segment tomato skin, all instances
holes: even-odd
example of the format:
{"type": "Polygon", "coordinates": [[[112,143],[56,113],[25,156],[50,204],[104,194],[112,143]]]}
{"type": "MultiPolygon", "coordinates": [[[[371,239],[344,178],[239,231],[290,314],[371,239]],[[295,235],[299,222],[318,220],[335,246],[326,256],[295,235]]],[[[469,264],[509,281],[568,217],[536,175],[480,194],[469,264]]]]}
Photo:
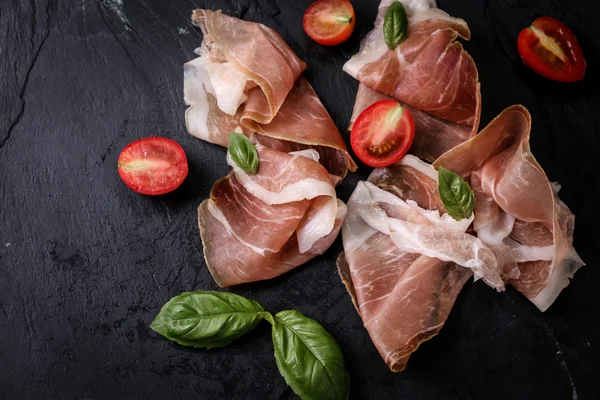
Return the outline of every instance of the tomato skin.
{"type": "Polygon", "coordinates": [[[303,26],[305,31],[310,38],[322,45],[331,46],[337,45],[347,40],[351,35],[354,29],[356,21],[355,14],[353,7],[349,0],[317,0],[309,6],[304,15],[303,20],[303,26]]]}
{"type": "Polygon", "coordinates": [[[525,64],[537,73],[548,79],[563,82],[574,82],[584,78],[586,65],[582,50],[574,34],[565,24],[551,17],[540,17],[533,22],[531,26],[524,29],[520,32],[518,40],[518,51],[525,64]],[[560,52],[561,56],[556,55],[556,51],[560,52]]]}
{"type": "Polygon", "coordinates": [[[376,168],[389,166],[399,161],[408,151],[414,139],[415,127],[413,118],[409,110],[400,106],[396,100],[381,100],[367,107],[357,118],[352,128],[351,135],[351,146],[355,154],[363,163],[376,168]]]}
{"type": "Polygon", "coordinates": [[[173,140],[163,137],[147,137],[133,142],[126,146],[119,155],[118,164],[118,171],[121,178],[128,187],[139,193],[147,195],[160,195],[173,191],[182,184],[188,173],[188,165],[185,153],[181,146],[173,140]]]}

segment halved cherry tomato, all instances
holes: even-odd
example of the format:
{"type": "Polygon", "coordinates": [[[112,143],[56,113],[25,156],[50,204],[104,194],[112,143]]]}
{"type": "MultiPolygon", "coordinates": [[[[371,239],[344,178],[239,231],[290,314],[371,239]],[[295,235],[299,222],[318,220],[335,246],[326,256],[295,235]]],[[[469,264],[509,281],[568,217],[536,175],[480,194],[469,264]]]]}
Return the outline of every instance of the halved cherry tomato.
{"type": "Polygon", "coordinates": [[[303,25],[305,31],[309,37],[318,43],[329,46],[340,44],[348,39],[351,35],[355,26],[355,14],[351,3],[347,0],[318,0],[310,5],[306,11],[303,18],[303,25]]]}
{"type": "Polygon", "coordinates": [[[120,154],[118,161],[118,171],[121,178],[127,186],[139,193],[149,195],[158,195],[170,192],[180,186],[188,174],[187,158],[181,146],[172,140],[162,137],[148,137],[133,142],[126,146],[120,154]]]}
{"type": "Polygon", "coordinates": [[[518,40],[518,51],[525,64],[539,74],[548,79],[564,82],[571,82],[580,80],[584,78],[586,63],[580,46],[572,31],[563,23],[551,17],[542,17],[535,20],[531,25],[520,32],[518,40]]]}
{"type": "Polygon", "coordinates": [[[409,110],[403,107],[397,102],[393,100],[381,100],[368,107],[359,115],[354,124],[351,133],[351,145],[354,152],[363,163],[373,167],[384,167],[396,163],[407,153],[414,139],[415,127],[413,118],[409,110]]]}

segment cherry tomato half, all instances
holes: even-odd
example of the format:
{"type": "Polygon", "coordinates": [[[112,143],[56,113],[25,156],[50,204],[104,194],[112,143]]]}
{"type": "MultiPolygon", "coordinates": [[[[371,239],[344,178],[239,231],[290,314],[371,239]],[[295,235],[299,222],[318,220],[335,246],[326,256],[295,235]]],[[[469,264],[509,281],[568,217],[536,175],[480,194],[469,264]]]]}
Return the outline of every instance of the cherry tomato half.
{"type": "Polygon", "coordinates": [[[303,26],[305,31],[311,39],[321,44],[330,46],[339,44],[347,40],[351,35],[355,26],[355,13],[352,4],[347,0],[318,0],[310,5],[306,11],[303,18],[303,26]]]}
{"type": "Polygon", "coordinates": [[[562,82],[571,82],[580,80],[584,78],[586,63],[580,46],[572,31],[563,23],[551,17],[542,17],[535,20],[531,25],[520,32],[518,40],[518,52],[526,65],[545,78],[562,82]]]}
{"type": "Polygon", "coordinates": [[[172,140],[162,137],[148,137],[133,142],[126,146],[120,154],[118,161],[118,171],[121,178],[127,186],[139,193],[149,195],[158,195],[170,192],[180,186],[188,174],[187,158],[181,146],[172,140]]]}
{"type": "Polygon", "coordinates": [[[414,139],[415,127],[413,118],[409,110],[403,107],[397,102],[393,100],[381,100],[368,107],[359,115],[354,124],[351,133],[351,147],[358,158],[364,163],[373,167],[384,167],[396,163],[407,153],[414,139]]]}

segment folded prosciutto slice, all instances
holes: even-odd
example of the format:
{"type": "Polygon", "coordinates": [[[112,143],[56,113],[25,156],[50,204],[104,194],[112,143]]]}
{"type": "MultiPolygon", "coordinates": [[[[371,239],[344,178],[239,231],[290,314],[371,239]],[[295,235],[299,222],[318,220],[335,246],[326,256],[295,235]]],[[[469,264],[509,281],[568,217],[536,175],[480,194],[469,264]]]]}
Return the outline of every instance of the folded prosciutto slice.
{"type": "Polygon", "coordinates": [[[194,10],[192,19],[202,30],[204,37],[201,47],[195,51],[200,56],[184,65],[184,98],[189,107],[186,112],[186,125],[189,132],[200,139],[227,147],[229,133],[239,126],[244,134],[269,147],[299,150],[313,148],[320,154],[321,160],[331,173],[343,178],[349,169],[355,170],[356,166],[350,157],[340,133],[309,83],[301,75],[306,66],[275,31],[261,24],[246,21],[208,10],[194,10]]]}
{"type": "Polygon", "coordinates": [[[357,95],[350,128],[355,118],[370,104],[390,96],[409,108],[415,121],[415,138],[410,153],[432,161],[449,149],[473,136],[478,131],[481,103],[478,73],[473,60],[456,39],[460,37],[469,40],[470,32],[465,20],[454,18],[436,8],[434,0],[401,0],[408,14],[409,37],[394,50],[388,50],[384,39],[383,28],[384,17],[393,0],[381,0],[374,29],[362,40],[360,50],[343,66],[343,70],[361,82],[357,95]]]}
{"type": "Polygon", "coordinates": [[[337,236],[346,213],[346,205],[337,199],[333,183],[328,172],[318,161],[319,154],[312,149],[289,154],[258,145],[257,150],[259,157],[259,169],[257,174],[249,175],[228,158],[232,170],[229,175],[215,183],[209,198],[199,206],[199,224],[206,262],[209,270],[216,282],[221,287],[267,279],[280,275],[304,263],[327,250],[337,236]]]}
{"type": "Polygon", "coordinates": [[[497,273],[494,253],[475,237],[465,232],[474,218],[456,221],[447,214],[439,215],[444,209],[438,194],[437,173],[431,165],[424,163],[414,156],[407,155],[397,164],[373,171],[368,182],[359,182],[348,203],[348,214],[342,229],[344,251],[338,259],[338,267],[343,280],[374,344],[392,371],[404,370],[410,354],[424,341],[436,335],[443,326],[456,299],[464,284],[473,274],[499,290],[503,289],[503,281],[497,273]]]}
{"type": "Polygon", "coordinates": [[[475,137],[441,156],[433,165],[443,166],[461,175],[469,181],[475,194],[475,213],[474,228],[479,238],[501,256],[497,257],[509,283],[530,299],[541,311],[545,311],[569,283],[575,272],[584,264],[573,248],[574,216],[569,209],[557,196],[559,185],[550,183],[543,170],[531,153],[529,143],[531,116],[523,106],[512,106],[505,110],[475,137]]]}

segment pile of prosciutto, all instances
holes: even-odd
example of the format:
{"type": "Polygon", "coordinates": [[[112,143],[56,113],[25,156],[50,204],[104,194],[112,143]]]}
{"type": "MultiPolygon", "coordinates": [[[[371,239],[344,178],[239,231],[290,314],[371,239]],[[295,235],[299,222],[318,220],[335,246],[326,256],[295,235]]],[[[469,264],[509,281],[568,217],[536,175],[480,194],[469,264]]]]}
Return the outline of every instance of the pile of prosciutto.
{"type": "Polygon", "coordinates": [[[273,278],[302,264],[327,250],[338,234],[346,212],[346,205],[336,197],[335,186],[350,172],[356,169],[339,131],[310,84],[301,75],[306,66],[275,31],[261,24],[246,21],[208,10],[194,10],[192,20],[200,26],[204,35],[202,46],[195,52],[200,56],[184,65],[184,97],[189,107],[186,112],[187,131],[198,138],[227,147],[230,133],[235,130],[248,136],[256,146],[259,159],[259,168],[256,174],[249,175],[228,158],[232,172],[213,186],[210,197],[201,204],[198,210],[199,223],[207,266],[218,285],[227,286],[273,278]]]}
{"type": "Polygon", "coordinates": [[[360,81],[349,129],[351,130],[354,121],[365,108],[380,100],[393,98],[410,111],[415,121],[415,138],[409,153],[432,162],[446,151],[472,137],[478,130],[481,108],[481,99],[478,72],[473,60],[456,38],[470,39],[470,30],[464,20],[452,17],[435,6],[435,0],[402,0],[408,19],[408,38],[393,50],[389,50],[384,40],[383,26],[385,14],[394,0],[381,0],[374,28],[361,42],[360,49],[343,67],[344,71],[360,81]]]}
{"type": "Polygon", "coordinates": [[[465,22],[436,9],[434,1],[402,0],[408,15],[409,37],[392,51],[384,43],[382,24],[391,0],[383,0],[380,5],[375,27],[363,40],[359,52],[344,65],[344,70],[360,81],[351,124],[364,109],[376,101],[393,98],[409,109],[415,120],[415,139],[409,153],[434,163],[430,165],[409,154],[391,167],[375,169],[366,182],[359,182],[348,203],[348,213],[342,229],[344,252],[338,258],[339,273],[374,344],[392,372],[404,370],[410,356],[422,342],[436,335],[444,324],[461,289],[472,275],[499,291],[512,284],[543,312],[551,305],[583,263],[573,248],[574,215],[558,197],[559,186],[550,182],[528,148],[531,118],[524,106],[514,106],[507,109],[477,135],[481,102],[477,71],[472,59],[455,40],[459,37],[466,39],[471,35],[465,22]],[[438,167],[443,167],[462,176],[474,191],[475,204],[473,216],[456,221],[447,214],[438,191],[438,167]]]}
{"type": "Polygon", "coordinates": [[[184,98],[189,107],[186,112],[186,124],[188,132],[203,140],[227,147],[230,132],[238,128],[255,142],[285,152],[312,149],[319,153],[321,163],[341,181],[349,171],[356,171],[356,166],[349,154],[339,131],[308,81],[300,75],[307,67],[275,31],[261,24],[242,20],[217,12],[199,9],[193,12],[192,21],[199,25],[204,35],[201,47],[194,51],[200,56],[184,65],[184,98]]]}
{"type": "Polygon", "coordinates": [[[476,136],[444,154],[431,166],[410,155],[405,156],[399,163],[372,171],[367,182],[359,182],[348,203],[348,213],[342,229],[344,252],[338,258],[339,272],[376,347],[392,371],[403,371],[411,353],[424,341],[437,334],[444,324],[455,301],[464,284],[472,275],[498,290],[504,290],[505,283],[509,283],[526,296],[543,312],[550,306],[583,263],[573,248],[574,216],[557,195],[559,186],[550,182],[529,150],[530,115],[523,106],[512,106],[504,111],[476,136]],[[440,165],[461,175],[469,182],[475,196],[475,210],[471,217],[456,221],[446,213],[438,191],[438,175],[435,168],[440,165]]]}
{"type": "Polygon", "coordinates": [[[210,197],[201,204],[198,211],[201,234],[207,266],[218,285],[222,287],[272,278],[293,269],[327,250],[337,236],[346,213],[346,205],[336,197],[334,185],[328,172],[318,161],[319,154],[313,149],[287,153],[258,145],[257,150],[259,157],[259,173],[249,175],[228,158],[232,171],[228,176],[220,180],[213,186],[210,197]]]}
{"type": "Polygon", "coordinates": [[[478,238],[496,254],[500,274],[512,285],[529,299],[542,311],[547,310],[583,263],[573,247],[573,239],[575,216],[558,197],[559,184],[550,182],[530,151],[529,142],[531,119],[529,112],[522,106],[512,106],[505,110],[475,137],[447,152],[434,163],[436,167],[443,166],[461,175],[468,180],[475,195],[475,216],[473,227],[478,238]]]}
{"type": "Polygon", "coordinates": [[[337,259],[338,271],[376,348],[392,371],[402,371],[418,345],[439,333],[463,287],[472,276],[500,292],[511,284],[543,312],[551,305],[583,263],[573,247],[574,215],[558,197],[559,185],[550,182],[529,149],[531,118],[524,106],[510,106],[478,134],[481,104],[477,67],[457,39],[470,39],[468,24],[436,8],[434,0],[403,0],[409,23],[408,38],[391,51],[385,44],[382,25],[391,0],[382,0],[373,30],[362,40],[360,50],[342,68],[360,82],[349,127],[365,108],[381,99],[394,99],[413,113],[416,136],[408,154],[394,165],[373,170],[367,181],[359,181],[347,205],[337,198],[335,187],[355,167],[339,131],[307,80],[301,76],[306,66],[275,31],[263,25],[233,18],[216,11],[195,10],[192,18],[205,35],[197,57],[183,66],[187,129],[193,136],[226,147],[231,130],[245,134],[255,145],[259,162],[257,174],[249,174],[228,157],[231,173],[214,184],[209,199],[204,200],[197,211],[207,267],[219,286],[227,286],[273,278],[290,270],[325,252],[341,230],[344,250],[337,259]],[[448,214],[440,195],[438,177],[439,166],[461,176],[473,191],[475,203],[472,215],[459,221],[448,214]]]}

